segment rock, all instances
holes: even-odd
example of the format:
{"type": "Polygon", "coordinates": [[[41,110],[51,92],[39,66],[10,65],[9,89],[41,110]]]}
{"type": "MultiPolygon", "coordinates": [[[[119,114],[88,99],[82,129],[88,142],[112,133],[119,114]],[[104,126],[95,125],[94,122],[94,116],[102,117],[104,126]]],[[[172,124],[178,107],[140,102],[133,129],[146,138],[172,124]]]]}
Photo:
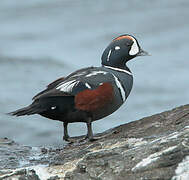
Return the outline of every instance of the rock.
{"type": "Polygon", "coordinates": [[[0,179],[39,180],[56,180],[60,179],[71,180],[140,180],[189,180],[189,105],[185,105],[159,114],[144,118],[140,120],[119,126],[97,135],[100,139],[93,142],[81,141],[82,137],[74,138],[75,142],[62,148],[34,148],[20,145],[8,139],[0,139],[0,179]]]}

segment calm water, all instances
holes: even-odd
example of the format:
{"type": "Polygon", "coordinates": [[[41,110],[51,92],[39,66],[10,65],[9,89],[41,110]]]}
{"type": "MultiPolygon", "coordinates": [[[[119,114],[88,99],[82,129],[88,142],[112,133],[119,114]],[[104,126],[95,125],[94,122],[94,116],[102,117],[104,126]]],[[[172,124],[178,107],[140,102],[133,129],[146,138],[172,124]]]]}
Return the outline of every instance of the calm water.
{"type": "MultiPolygon", "coordinates": [[[[103,131],[121,124],[139,119],[189,102],[189,95],[188,91],[189,87],[188,79],[189,75],[189,56],[188,52],[189,46],[189,25],[188,21],[189,15],[189,4],[188,0],[175,0],[167,2],[163,0],[155,1],[145,0],[121,1],[105,0],[90,1],[72,0],[56,0],[52,1],[35,0],[31,1],[19,0],[1,0],[0,9],[0,104],[0,137],[8,137],[20,143],[34,146],[43,145],[58,145],[62,144],[62,123],[55,121],[51,121],[37,115],[16,118],[5,115],[5,113],[22,107],[29,104],[34,95],[45,88],[48,83],[61,76],[65,76],[69,73],[79,68],[93,65],[96,66],[100,65],[100,58],[104,49],[113,38],[121,34],[128,33],[135,35],[139,41],[143,49],[152,54],[152,57],[143,57],[137,58],[128,64],[134,75],[134,86],[132,92],[127,101],[117,112],[106,118],[100,121],[93,123],[93,128],[95,133],[103,131]]],[[[86,129],[85,124],[76,123],[78,124],[71,124],[69,130],[71,136],[86,134],[86,129]]]]}

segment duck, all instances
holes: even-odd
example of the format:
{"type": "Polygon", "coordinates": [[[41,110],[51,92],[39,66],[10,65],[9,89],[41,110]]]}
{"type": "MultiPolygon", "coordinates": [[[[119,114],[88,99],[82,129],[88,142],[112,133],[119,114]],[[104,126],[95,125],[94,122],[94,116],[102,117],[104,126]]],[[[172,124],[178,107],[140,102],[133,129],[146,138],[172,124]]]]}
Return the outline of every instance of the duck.
{"type": "Polygon", "coordinates": [[[139,56],[145,56],[149,54],[141,48],[137,40],[133,35],[123,34],[113,39],[103,52],[101,59],[101,67],[88,67],[80,69],[70,74],[66,77],[62,77],[47,85],[46,89],[34,96],[30,105],[12,112],[8,114],[15,116],[20,116],[38,114],[49,119],[63,122],[63,140],[69,141],[70,137],[68,133],[68,123],[84,122],[87,126],[87,134],[85,138],[91,141],[95,140],[92,129],[92,122],[103,118],[118,110],[120,106],[124,104],[132,89],[133,83],[133,75],[131,71],[127,66],[127,62],[139,56]]]}

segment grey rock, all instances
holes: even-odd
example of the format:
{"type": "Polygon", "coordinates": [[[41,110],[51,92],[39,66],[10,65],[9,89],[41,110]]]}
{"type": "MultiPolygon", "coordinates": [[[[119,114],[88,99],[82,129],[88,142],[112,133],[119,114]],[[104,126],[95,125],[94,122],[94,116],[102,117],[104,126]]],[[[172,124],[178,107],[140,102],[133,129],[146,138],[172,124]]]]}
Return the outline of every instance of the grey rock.
{"type": "Polygon", "coordinates": [[[189,105],[185,105],[180,107],[133,122],[111,129],[101,134],[97,134],[98,140],[93,142],[82,140],[83,136],[79,137],[73,138],[73,143],[68,144],[63,148],[34,148],[20,145],[6,138],[0,139],[0,180],[9,179],[28,180],[32,179],[37,180],[56,180],[60,179],[71,180],[141,180],[189,180],[189,105]]]}

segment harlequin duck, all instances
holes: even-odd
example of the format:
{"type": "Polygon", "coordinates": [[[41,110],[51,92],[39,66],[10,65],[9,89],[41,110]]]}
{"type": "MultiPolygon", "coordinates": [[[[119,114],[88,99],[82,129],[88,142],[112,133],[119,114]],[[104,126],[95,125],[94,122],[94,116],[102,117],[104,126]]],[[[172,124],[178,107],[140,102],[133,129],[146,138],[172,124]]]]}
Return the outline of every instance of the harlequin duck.
{"type": "Polygon", "coordinates": [[[141,49],[138,42],[134,36],[126,34],[113,39],[112,41],[104,51],[102,55],[102,67],[90,67],[81,69],[72,73],[64,78],[60,78],[49,84],[45,90],[33,97],[33,103],[26,107],[10,113],[12,115],[19,116],[37,114],[53,120],[57,120],[63,122],[64,132],[63,140],[69,140],[68,130],[67,129],[68,123],[81,122],[86,122],[88,131],[86,137],[90,140],[94,140],[91,124],[94,121],[98,120],[111,114],[115,111],[125,102],[131,91],[133,83],[133,77],[131,71],[126,65],[127,62],[137,56],[143,56],[149,54],[141,49]]]}

